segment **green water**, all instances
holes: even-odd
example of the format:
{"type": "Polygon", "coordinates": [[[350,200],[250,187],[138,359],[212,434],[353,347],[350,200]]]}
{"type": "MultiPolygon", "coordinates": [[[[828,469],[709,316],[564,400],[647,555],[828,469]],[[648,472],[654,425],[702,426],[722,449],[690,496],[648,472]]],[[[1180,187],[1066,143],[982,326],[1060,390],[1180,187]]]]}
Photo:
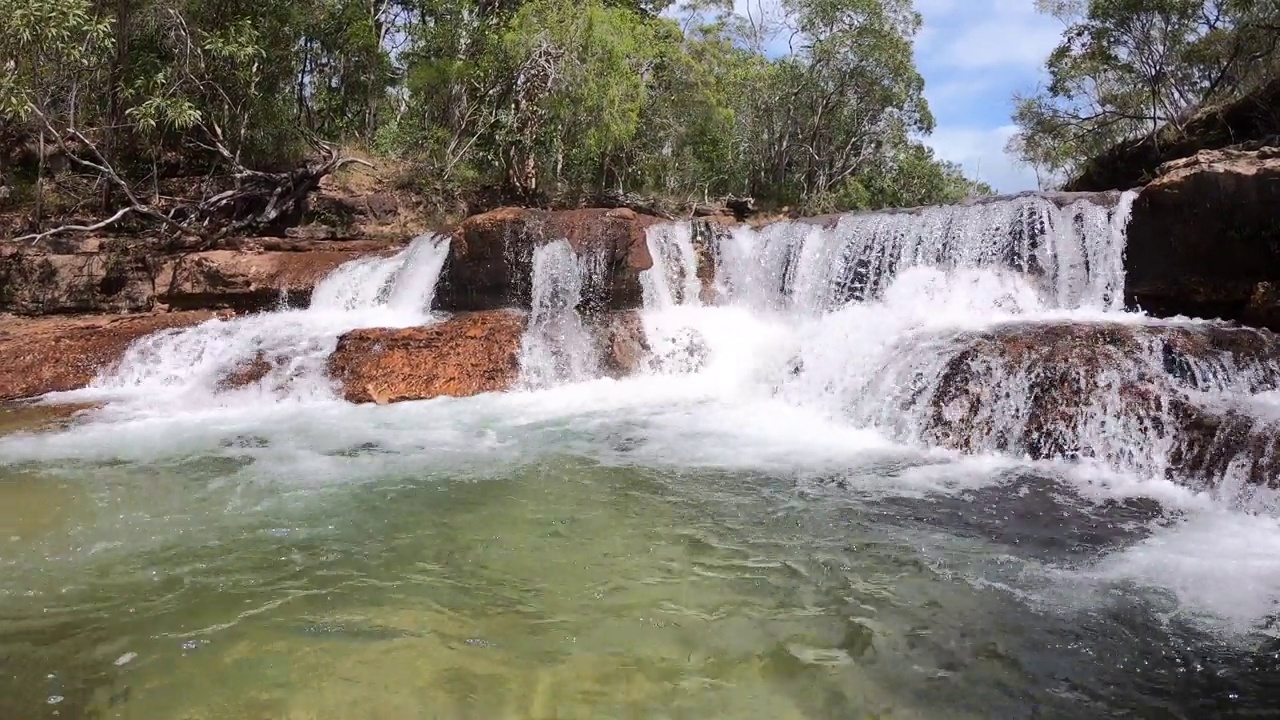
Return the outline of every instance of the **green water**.
{"type": "MultiPolygon", "coordinates": [[[[1075,529],[1051,528],[1054,542],[1033,543],[1041,517],[1010,541],[1007,517],[976,531],[957,517],[983,517],[991,498],[876,498],[786,473],[679,468],[564,452],[453,469],[394,471],[361,482],[312,484],[301,464],[293,477],[266,477],[238,452],[184,454],[150,462],[69,460],[14,464],[0,474],[0,718],[116,718],[122,720],[520,718],[895,718],[1218,717],[1160,712],[1160,708],[1194,708],[1200,694],[1219,710],[1226,696],[1268,687],[1271,668],[1193,628],[1170,625],[1136,590],[1077,611],[1029,599],[1017,583],[1031,568],[1081,550],[1052,546],[1075,529]],[[1170,646],[1233,672],[1219,685],[1188,682],[1187,666],[1170,646]]],[[[377,466],[384,451],[365,446],[339,458],[377,466]]],[[[1066,512],[1052,497],[1010,492],[1054,514],[1066,512]]],[[[1085,514],[1081,527],[1120,527],[1130,520],[1085,514]]],[[[891,475],[902,468],[871,463],[861,473],[891,475]]],[[[1011,505],[1000,513],[1035,515],[1011,505]]]]}
{"type": "Polygon", "coordinates": [[[904,565],[869,573],[848,566],[840,549],[858,539],[829,529],[817,538],[780,511],[788,502],[717,491],[714,477],[679,479],[707,485],[696,497],[670,493],[671,481],[648,471],[561,459],[490,478],[404,478],[258,506],[259,518],[218,526],[217,505],[243,510],[260,500],[245,488],[195,498],[185,513],[171,493],[129,481],[60,480],[41,472],[8,477],[0,486],[0,507],[44,509],[0,514],[7,566],[0,601],[4,717],[200,718],[698,718],[918,717],[917,711],[891,697],[858,661],[872,651],[878,605],[893,602],[893,581],[919,570],[904,565]],[[178,532],[170,538],[147,534],[153,526],[178,532]]]}

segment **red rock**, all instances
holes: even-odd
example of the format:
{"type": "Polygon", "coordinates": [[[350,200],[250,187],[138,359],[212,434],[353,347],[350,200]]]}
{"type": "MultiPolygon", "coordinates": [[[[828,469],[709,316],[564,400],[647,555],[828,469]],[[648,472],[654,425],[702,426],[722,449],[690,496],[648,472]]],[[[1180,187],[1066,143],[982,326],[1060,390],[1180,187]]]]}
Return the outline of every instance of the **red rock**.
{"type": "Polygon", "coordinates": [[[0,317],[0,401],[38,396],[49,392],[72,390],[86,386],[99,372],[115,365],[133,340],[163,329],[194,325],[214,317],[210,312],[176,312],[117,316],[64,317],[36,318],[0,317]]]}
{"type": "Polygon", "coordinates": [[[344,334],[328,362],[329,373],[349,402],[380,404],[445,396],[459,397],[506,390],[516,381],[519,371],[518,355],[526,320],[523,313],[507,310],[463,313],[431,326],[397,329],[361,329],[344,334]]]}
{"type": "Polygon", "coordinates": [[[533,252],[538,246],[565,239],[588,265],[602,264],[599,274],[588,279],[584,287],[583,306],[589,309],[630,309],[640,306],[642,294],[639,274],[653,266],[646,240],[646,228],[664,220],[656,216],[642,215],[628,209],[593,209],[554,211],[517,208],[502,208],[465,219],[452,234],[452,255],[443,275],[440,296],[444,307],[453,310],[479,310],[507,307],[529,308],[533,252]]]}

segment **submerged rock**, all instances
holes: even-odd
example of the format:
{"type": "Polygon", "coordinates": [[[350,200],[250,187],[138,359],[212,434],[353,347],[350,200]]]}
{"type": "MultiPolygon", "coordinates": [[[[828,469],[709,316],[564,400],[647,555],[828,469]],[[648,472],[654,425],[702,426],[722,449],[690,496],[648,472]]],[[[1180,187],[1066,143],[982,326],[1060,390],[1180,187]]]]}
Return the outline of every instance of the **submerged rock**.
{"type": "Polygon", "coordinates": [[[1142,190],[1135,201],[1129,225],[1125,263],[1128,303],[1159,316],[1181,315],[1232,320],[1280,331],[1280,299],[1272,286],[1280,277],[1280,149],[1269,148],[1256,151],[1208,151],[1161,166],[1159,176],[1142,190]]]}
{"type": "Polygon", "coordinates": [[[663,221],[660,217],[639,214],[629,209],[592,209],[556,211],[516,208],[503,208],[468,218],[453,233],[451,259],[441,279],[440,297],[444,308],[451,310],[483,310],[505,307],[530,308],[533,252],[537,247],[559,240],[567,240],[588,271],[584,280],[582,303],[586,310],[625,309],[640,307],[642,293],[639,274],[653,265],[646,241],[646,228],[663,221]]]}
{"type": "Polygon", "coordinates": [[[459,397],[506,390],[517,379],[519,371],[518,355],[526,321],[524,313],[505,310],[461,314],[431,326],[393,329],[377,328],[351,331],[342,336],[328,363],[329,374],[346,400],[356,403],[387,403],[447,396],[459,397]]]}

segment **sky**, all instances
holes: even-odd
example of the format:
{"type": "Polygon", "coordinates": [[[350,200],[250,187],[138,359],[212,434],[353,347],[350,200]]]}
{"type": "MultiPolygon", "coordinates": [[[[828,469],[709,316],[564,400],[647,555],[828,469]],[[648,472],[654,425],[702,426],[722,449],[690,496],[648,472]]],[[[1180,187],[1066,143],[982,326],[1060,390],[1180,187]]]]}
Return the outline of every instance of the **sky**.
{"type": "MultiPolygon", "coordinates": [[[[925,140],[941,158],[961,164],[970,178],[985,181],[998,191],[1008,193],[1037,188],[1035,173],[1006,154],[1003,148],[1015,129],[1011,120],[1014,92],[1032,93],[1043,78],[1044,61],[1059,41],[1063,28],[1059,20],[1035,12],[1034,0],[915,0],[914,5],[924,20],[915,44],[916,64],[926,81],[926,96],[936,121],[936,130],[925,140]]],[[[780,0],[735,0],[736,13],[776,13],[780,0]]]]}
{"type": "Polygon", "coordinates": [[[916,63],[926,82],[926,97],[936,120],[936,130],[927,140],[940,157],[963,165],[969,177],[985,181],[1001,193],[1037,188],[1035,173],[1004,153],[1003,147],[1015,129],[1010,120],[1015,92],[1032,93],[1043,78],[1044,61],[1060,40],[1063,27],[1057,19],[1035,12],[1033,0],[914,0],[924,25],[916,40],[916,63]]]}

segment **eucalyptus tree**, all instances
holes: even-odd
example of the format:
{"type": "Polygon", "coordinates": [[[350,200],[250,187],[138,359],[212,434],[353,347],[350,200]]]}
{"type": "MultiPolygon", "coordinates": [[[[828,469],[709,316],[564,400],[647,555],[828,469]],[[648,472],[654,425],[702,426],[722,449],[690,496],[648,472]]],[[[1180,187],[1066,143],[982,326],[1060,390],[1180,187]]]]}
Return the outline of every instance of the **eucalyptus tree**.
{"type": "Polygon", "coordinates": [[[1039,9],[1060,19],[1066,28],[1061,42],[1047,60],[1048,83],[1036,94],[1018,97],[1014,118],[1021,130],[1009,146],[1024,159],[1053,173],[1072,173],[1087,159],[1120,142],[1165,128],[1178,129],[1195,110],[1240,96],[1280,71],[1280,5],[1273,0],[1039,0],[1039,9]]]}

